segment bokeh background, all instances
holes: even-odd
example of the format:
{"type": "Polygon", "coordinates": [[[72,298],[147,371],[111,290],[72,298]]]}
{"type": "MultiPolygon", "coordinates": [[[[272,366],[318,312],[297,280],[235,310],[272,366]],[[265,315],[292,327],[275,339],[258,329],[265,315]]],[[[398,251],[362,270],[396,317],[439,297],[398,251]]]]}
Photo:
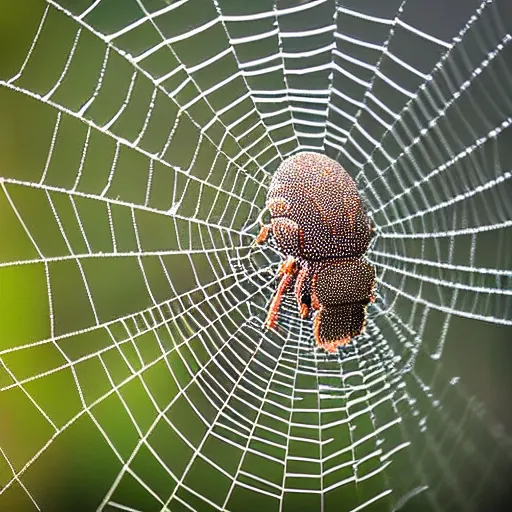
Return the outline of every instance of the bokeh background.
{"type": "Polygon", "coordinates": [[[510,479],[512,417],[511,272],[511,93],[510,7],[506,1],[478,2],[366,2],[309,2],[179,1],[3,0],[0,15],[0,511],[131,510],[360,510],[487,510],[506,497],[510,479]],[[291,300],[286,303],[280,332],[264,333],[260,324],[276,284],[273,277],[279,257],[273,245],[252,252],[250,247],[270,177],[283,157],[302,148],[324,152],[339,160],[358,182],[379,231],[368,256],[379,272],[379,294],[366,334],[334,358],[313,349],[310,323],[297,320],[291,300]],[[341,62],[334,52],[314,53],[328,43],[344,53],[346,41],[325,30],[317,36],[280,36],[331,25],[342,34],[369,42],[354,54],[376,97],[391,111],[408,113],[388,131],[379,132],[365,110],[359,123],[377,136],[379,151],[370,152],[356,134],[340,143],[340,134],[355,122],[342,94],[360,99],[357,62],[342,61],[345,74],[324,64],[341,62]],[[375,63],[387,75],[418,96],[399,98],[372,69],[376,41],[383,41],[421,74],[395,70],[385,58],[375,63]],[[379,207],[466,148],[470,151],[448,172],[440,172],[386,211],[379,207]],[[418,136],[423,137],[414,155],[381,178],[386,153],[400,155],[400,143],[418,136]],[[280,58],[284,68],[258,73],[275,62],[243,65],[277,52],[306,53],[302,58],[280,58]],[[373,23],[371,17],[399,20],[445,45],[402,32],[404,25],[373,23]],[[453,56],[441,61],[453,38],[466,29],[453,56]],[[357,144],[374,157],[371,163],[358,167],[357,144]],[[337,89],[315,105],[308,91],[337,89]],[[228,18],[195,35],[194,29],[214,20],[222,11],[228,18]],[[244,44],[239,41],[275,29],[274,36],[244,44]],[[136,21],[179,3],[177,7],[138,26],[136,21]],[[440,117],[439,97],[451,98],[462,90],[440,117]],[[417,135],[435,117],[433,135],[417,135]],[[480,67],[476,86],[461,86],[480,67]],[[256,71],[228,81],[239,69],[256,71]],[[225,58],[198,65],[226,50],[225,58]],[[365,13],[366,18],[349,17],[350,9],[365,13]],[[258,15],[273,10],[284,14],[271,18],[258,15]],[[452,229],[463,233],[452,237],[438,235],[452,229]],[[319,72],[299,71],[317,65],[319,72]],[[419,108],[404,109],[409,100],[419,108]]]}

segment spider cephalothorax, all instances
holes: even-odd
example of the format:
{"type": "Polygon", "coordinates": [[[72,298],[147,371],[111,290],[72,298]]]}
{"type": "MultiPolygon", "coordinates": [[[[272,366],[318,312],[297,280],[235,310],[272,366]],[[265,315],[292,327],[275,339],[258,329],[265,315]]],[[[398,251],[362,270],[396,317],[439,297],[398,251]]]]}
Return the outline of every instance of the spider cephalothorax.
{"type": "Polygon", "coordinates": [[[354,182],[341,165],[324,155],[308,152],[301,152],[283,161],[273,177],[268,192],[266,205],[271,215],[271,225],[263,225],[255,243],[262,243],[272,231],[279,248],[287,258],[280,269],[281,280],[272,301],[266,320],[266,327],[275,328],[282,296],[294,281],[300,317],[306,318],[312,309],[316,311],[314,319],[315,342],[329,352],[335,352],[338,346],[347,344],[350,339],[363,331],[366,321],[366,309],[369,302],[374,300],[375,271],[373,267],[361,258],[368,248],[371,236],[371,227],[354,182]]]}

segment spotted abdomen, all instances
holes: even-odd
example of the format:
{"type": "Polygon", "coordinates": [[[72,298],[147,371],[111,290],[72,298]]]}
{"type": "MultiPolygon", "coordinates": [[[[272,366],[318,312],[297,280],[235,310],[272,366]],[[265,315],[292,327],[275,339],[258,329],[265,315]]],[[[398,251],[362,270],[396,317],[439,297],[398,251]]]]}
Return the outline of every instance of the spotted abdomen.
{"type": "Polygon", "coordinates": [[[272,228],[282,252],[313,261],[332,258],[361,256],[366,252],[370,239],[370,228],[365,209],[353,180],[340,164],[324,155],[308,152],[302,152],[284,161],[275,174],[270,186],[267,201],[272,217],[272,228]],[[298,254],[290,251],[290,247],[296,247],[298,254]]]}

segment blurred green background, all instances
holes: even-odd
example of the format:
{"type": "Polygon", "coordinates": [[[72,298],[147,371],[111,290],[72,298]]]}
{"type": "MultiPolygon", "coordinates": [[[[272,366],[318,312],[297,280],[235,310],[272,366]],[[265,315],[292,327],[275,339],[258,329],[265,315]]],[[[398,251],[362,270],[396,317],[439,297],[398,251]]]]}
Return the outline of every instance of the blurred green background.
{"type": "MultiPolygon", "coordinates": [[[[143,61],[138,75],[124,57],[113,50],[106,56],[104,43],[85,29],[77,35],[77,24],[68,14],[50,6],[39,40],[19,79],[6,83],[23,65],[48,4],[40,0],[4,1],[0,9],[0,220],[0,489],[0,511],[35,511],[25,486],[41,511],[96,510],[129,459],[128,468],[109,499],[141,511],[159,510],[176,485],[156,456],[189,487],[222,505],[231,483],[222,472],[194,455],[190,443],[232,475],[241,460],[241,450],[211,435],[203,445],[208,426],[199,420],[195,408],[212,421],[216,411],[189,377],[205,364],[221,382],[225,370],[215,366],[209,354],[241,328],[241,335],[259,339],[246,320],[253,312],[238,287],[226,298],[217,292],[238,283],[261,300],[246,276],[231,265],[237,247],[246,247],[252,240],[240,231],[263,204],[268,176],[250,159],[268,146],[263,162],[278,155],[269,135],[247,153],[238,153],[266,132],[261,126],[239,141],[234,140],[242,125],[225,137],[225,126],[250,110],[246,103],[216,121],[213,114],[246,91],[241,79],[189,107],[192,118],[202,126],[213,120],[205,139],[191,120],[163,93],[173,91],[187,76],[184,70],[162,81],[158,93],[143,72],[162,77],[177,64],[165,48],[143,61]],[[234,296],[243,304],[218,328],[208,328],[205,343],[200,326],[232,306],[234,296]],[[85,113],[77,114],[96,90],[101,75],[101,92],[85,113]],[[75,52],[65,78],[59,80],[71,51],[75,52]],[[168,405],[186,385],[188,390],[167,410],[168,405]],[[130,95],[119,119],[109,122],[130,95]],[[146,115],[151,108],[154,113],[145,129],[146,115]],[[227,158],[237,158],[238,168],[228,164],[227,158]],[[20,478],[11,483],[12,475],[22,471],[20,478]],[[177,134],[167,146],[173,126],[177,134]],[[222,154],[215,156],[222,140],[222,154]]],[[[430,433],[422,434],[412,425],[417,422],[405,407],[403,425],[415,447],[412,455],[397,455],[390,469],[360,484],[348,484],[325,497],[327,510],[348,510],[391,486],[405,493],[420,484],[409,465],[410,456],[426,479],[437,476],[438,454],[455,439],[463,456],[474,453],[506,472],[508,459],[493,435],[507,439],[512,423],[509,392],[512,388],[510,328],[453,316],[444,353],[437,365],[419,360],[420,373],[442,399],[442,413],[434,413],[430,433]],[[453,377],[460,377],[465,392],[445,385],[453,377]],[[451,424],[454,432],[442,431],[451,424]]],[[[136,1],[105,1],[85,21],[103,33],[114,33],[140,17],[136,1]]],[[[216,26],[206,34],[172,45],[182,62],[191,67],[228,46],[225,30],[216,26]]],[[[172,35],[215,17],[214,3],[204,0],[169,15],[164,25],[172,35]]],[[[237,486],[228,505],[231,510],[278,510],[278,501],[237,486]]],[[[145,25],[116,39],[116,45],[133,56],[159,43],[157,34],[145,25]]],[[[194,75],[202,91],[236,71],[236,61],[231,56],[194,75]]],[[[243,470],[281,485],[283,468],[251,453],[244,460],[243,470]]],[[[472,468],[457,451],[442,467],[462,490],[472,468]]],[[[285,494],[286,510],[320,510],[320,494],[285,494]]],[[[377,420],[366,415],[352,421],[361,437],[402,412],[380,409],[377,420]]],[[[444,315],[433,312],[424,334],[427,346],[434,347],[444,315]]],[[[180,486],[177,497],[200,511],[215,509],[180,486]]],[[[331,450],[349,445],[353,436],[346,425],[340,427],[331,450]]],[[[307,374],[293,381],[299,389],[316,389],[319,379],[307,374]]],[[[479,264],[506,267],[511,257],[498,252],[479,264]]],[[[186,105],[197,93],[190,82],[176,97],[178,105],[186,105]]],[[[404,432],[397,427],[386,438],[385,447],[399,446],[404,432]]],[[[89,1],[59,2],[73,13],[83,12],[89,1]]],[[[304,393],[302,407],[318,408],[317,395],[304,393]]],[[[315,458],[315,448],[298,443],[292,450],[315,458]]],[[[382,320],[395,344],[400,352],[401,336],[382,320]]],[[[151,12],[171,2],[152,0],[144,3],[151,12]]],[[[355,470],[350,464],[332,479],[350,478],[355,470]]],[[[250,446],[282,457],[281,447],[250,446]]],[[[294,134],[290,125],[273,135],[282,140],[294,134]]],[[[374,510],[389,510],[394,498],[377,502],[374,510]]],[[[489,246],[504,240],[503,231],[490,234],[489,246]]],[[[429,509],[429,500],[413,502],[411,510],[429,509]]],[[[374,471],[373,461],[359,469],[360,476],[374,471]]],[[[252,412],[239,404],[241,414],[258,423],[252,412]]],[[[173,501],[172,511],[188,510],[180,501],[173,501]]],[[[328,360],[322,368],[334,371],[338,362],[328,360]]],[[[318,437],[318,431],[303,429],[300,435],[318,437]]],[[[389,248],[384,240],[376,240],[376,250],[389,248]]],[[[316,412],[301,419],[307,423],[319,418],[316,412]]],[[[296,472],[319,471],[297,464],[296,472]]],[[[356,448],[356,457],[364,457],[366,448],[356,448]]],[[[395,310],[405,312],[409,306],[398,303],[395,310]]],[[[330,401],[343,408],[343,397],[330,401]]],[[[281,410],[273,413],[291,421],[281,410]]],[[[249,2],[237,6],[250,11],[249,2]]],[[[271,427],[283,430],[282,422],[271,427]]]]}

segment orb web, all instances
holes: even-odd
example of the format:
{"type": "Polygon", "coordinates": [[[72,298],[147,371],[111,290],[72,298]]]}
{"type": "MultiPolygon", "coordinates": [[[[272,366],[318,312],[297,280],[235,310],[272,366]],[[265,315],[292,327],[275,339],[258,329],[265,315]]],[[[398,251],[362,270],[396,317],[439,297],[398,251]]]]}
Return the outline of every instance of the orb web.
{"type": "Polygon", "coordinates": [[[444,2],[398,1],[83,0],[7,1],[0,7],[5,56],[0,64],[0,242],[0,508],[11,510],[239,511],[244,510],[482,510],[505,492],[512,454],[506,357],[512,322],[511,202],[511,18],[507,0],[444,2]],[[272,174],[285,157],[302,150],[322,152],[339,161],[356,181],[378,232],[366,257],[377,271],[377,301],[369,307],[367,331],[333,356],[314,348],[311,322],[300,319],[291,293],[284,301],[277,331],[264,331],[262,324],[277,282],[275,275],[281,258],[274,243],[255,249],[251,247],[272,174]]]}

